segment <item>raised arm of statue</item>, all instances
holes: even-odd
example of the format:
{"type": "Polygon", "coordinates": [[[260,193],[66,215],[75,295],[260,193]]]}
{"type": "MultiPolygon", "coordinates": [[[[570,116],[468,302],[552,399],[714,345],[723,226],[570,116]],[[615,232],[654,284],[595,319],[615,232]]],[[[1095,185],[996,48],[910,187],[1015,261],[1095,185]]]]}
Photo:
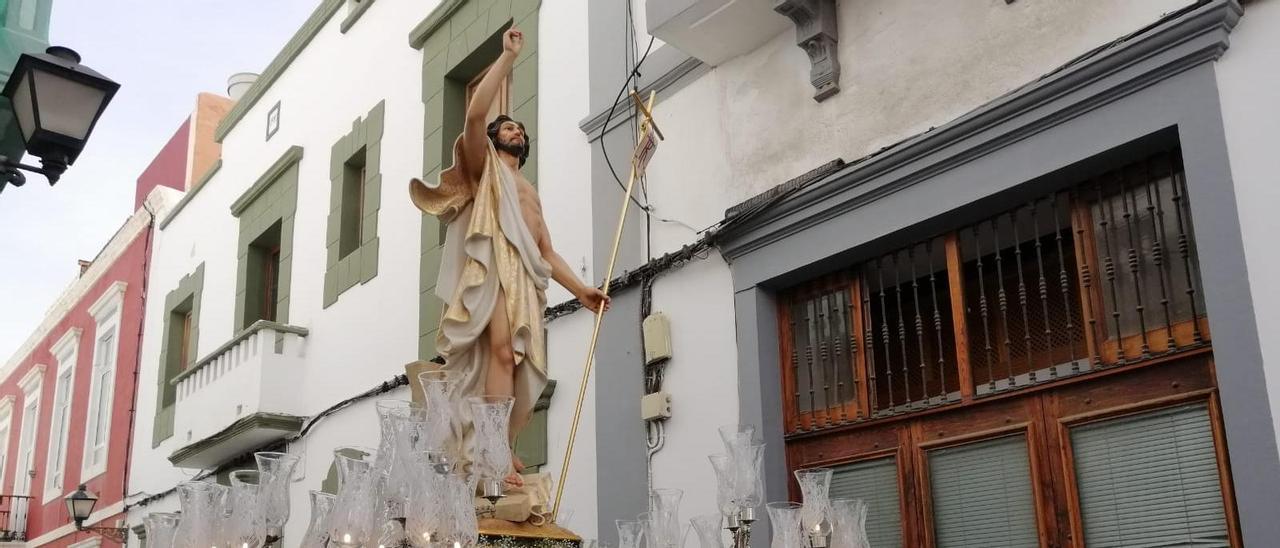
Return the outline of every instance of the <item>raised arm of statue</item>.
{"type": "Polygon", "coordinates": [[[523,47],[524,41],[523,33],[513,27],[503,34],[504,51],[493,64],[477,86],[466,111],[464,130],[462,136],[462,160],[470,180],[475,181],[480,178],[489,145],[489,139],[486,133],[488,121],[486,118],[491,104],[496,96],[503,80],[510,75],[515,61],[523,47]]]}

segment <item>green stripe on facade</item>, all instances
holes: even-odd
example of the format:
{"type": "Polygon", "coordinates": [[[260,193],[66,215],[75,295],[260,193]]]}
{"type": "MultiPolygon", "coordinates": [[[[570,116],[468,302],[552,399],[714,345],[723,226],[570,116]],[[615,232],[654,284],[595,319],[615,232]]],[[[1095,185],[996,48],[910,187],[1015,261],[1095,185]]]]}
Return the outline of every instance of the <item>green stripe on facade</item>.
{"type": "Polygon", "coordinates": [[[322,0],[310,16],[261,74],[258,79],[235,104],[218,126],[215,132],[215,140],[220,143],[231,130],[263,96],[267,90],[283,73],[344,3],[347,0],[322,0]]]}

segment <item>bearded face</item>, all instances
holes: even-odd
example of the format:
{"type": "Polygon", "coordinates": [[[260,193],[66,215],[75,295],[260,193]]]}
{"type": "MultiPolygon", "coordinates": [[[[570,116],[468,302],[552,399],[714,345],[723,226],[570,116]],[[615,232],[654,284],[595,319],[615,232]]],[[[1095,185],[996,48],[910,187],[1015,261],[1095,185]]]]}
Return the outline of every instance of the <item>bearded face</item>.
{"type": "Polygon", "coordinates": [[[529,137],[523,124],[505,115],[500,115],[488,125],[486,132],[496,150],[509,154],[519,159],[519,163],[522,168],[529,155],[530,149],[529,137]]]}
{"type": "Polygon", "coordinates": [[[506,121],[499,127],[498,134],[495,144],[496,149],[507,153],[519,158],[523,155],[527,144],[526,137],[523,129],[518,122],[512,121],[506,121]]]}

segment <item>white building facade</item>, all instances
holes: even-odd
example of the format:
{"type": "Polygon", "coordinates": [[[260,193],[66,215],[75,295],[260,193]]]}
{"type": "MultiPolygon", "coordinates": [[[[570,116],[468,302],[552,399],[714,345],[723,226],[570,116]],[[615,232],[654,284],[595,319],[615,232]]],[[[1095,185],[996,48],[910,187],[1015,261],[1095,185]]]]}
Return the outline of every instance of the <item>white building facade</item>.
{"type": "MultiPolygon", "coordinates": [[[[1109,2],[745,1],[325,0],[219,127],[223,160],[162,224],[154,245],[133,455],[128,520],[176,508],[175,484],[241,466],[248,451],[281,448],[302,457],[285,544],[306,529],[307,490],[323,488],[337,446],[377,444],[374,401],[409,396],[393,382],[408,361],[430,358],[439,305],[431,296],[439,254],[440,228],[407,201],[405,182],[446,168],[468,86],[498,52],[500,31],[515,23],[529,36],[504,106],[533,135],[533,156],[524,173],[538,185],[555,247],[588,281],[602,282],[622,193],[609,164],[625,182],[634,119],[619,90],[657,91],[656,118],[666,136],[629,211],[612,310],[605,318],[565,496],[569,527],[586,538],[614,539],[613,521],[643,512],[649,487],[682,487],[684,518],[715,511],[715,483],[706,456],[719,450],[718,425],[756,423],[766,444],[767,500],[792,498],[789,471],[816,465],[836,467],[836,491],[871,500],[874,545],[1078,545],[1168,538],[1255,546],[1280,535],[1267,510],[1278,505],[1277,373],[1266,328],[1275,322],[1268,275],[1279,263],[1270,249],[1274,129],[1280,111],[1265,91],[1280,18],[1278,0],[1109,2]],[[664,365],[646,367],[640,319],[658,311],[670,319],[672,351],[664,365]],[[641,421],[640,398],[655,389],[671,394],[672,416],[658,424],[641,421]],[[1162,457],[1130,470],[1097,454],[1111,445],[1162,457]],[[1139,475],[1163,492],[1103,488],[1119,474],[1139,475]],[[330,409],[386,382],[386,392],[330,409]],[[1142,506],[1143,495],[1179,502],[1167,507],[1142,506]],[[1134,519],[1157,524],[1134,537],[1134,519]],[[1195,486],[1167,484],[1175,476],[1195,479],[1195,486]],[[1181,454],[1159,443],[1178,439],[1181,454]]],[[[547,322],[550,372],[558,387],[524,447],[527,461],[557,476],[593,321],[588,312],[559,306],[547,322]]]]}

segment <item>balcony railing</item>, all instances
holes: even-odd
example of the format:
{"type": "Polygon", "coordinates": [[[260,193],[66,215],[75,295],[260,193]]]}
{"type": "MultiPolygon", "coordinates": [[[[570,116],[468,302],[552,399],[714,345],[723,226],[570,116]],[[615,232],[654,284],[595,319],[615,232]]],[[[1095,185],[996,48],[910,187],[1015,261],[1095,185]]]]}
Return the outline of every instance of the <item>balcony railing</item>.
{"type": "Polygon", "coordinates": [[[0,542],[25,542],[27,538],[27,526],[30,503],[32,497],[15,495],[0,495],[0,542]]]}
{"type": "Polygon", "coordinates": [[[169,460],[186,466],[205,466],[286,434],[300,422],[303,407],[296,388],[305,360],[307,329],[260,319],[171,381],[176,387],[175,434],[184,444],[169,460]]]}
{"type": "Polygon", "coordinates": [[[1209,341],[1183,172],[1177,157],[1163,154],[1109,173],[1067,190],[1042,197],[961,228],[887,253],[788,292],[779,311],[788,433],[802,433],[912,412],[1012,391],[1205,346],[1209,341]]]}

